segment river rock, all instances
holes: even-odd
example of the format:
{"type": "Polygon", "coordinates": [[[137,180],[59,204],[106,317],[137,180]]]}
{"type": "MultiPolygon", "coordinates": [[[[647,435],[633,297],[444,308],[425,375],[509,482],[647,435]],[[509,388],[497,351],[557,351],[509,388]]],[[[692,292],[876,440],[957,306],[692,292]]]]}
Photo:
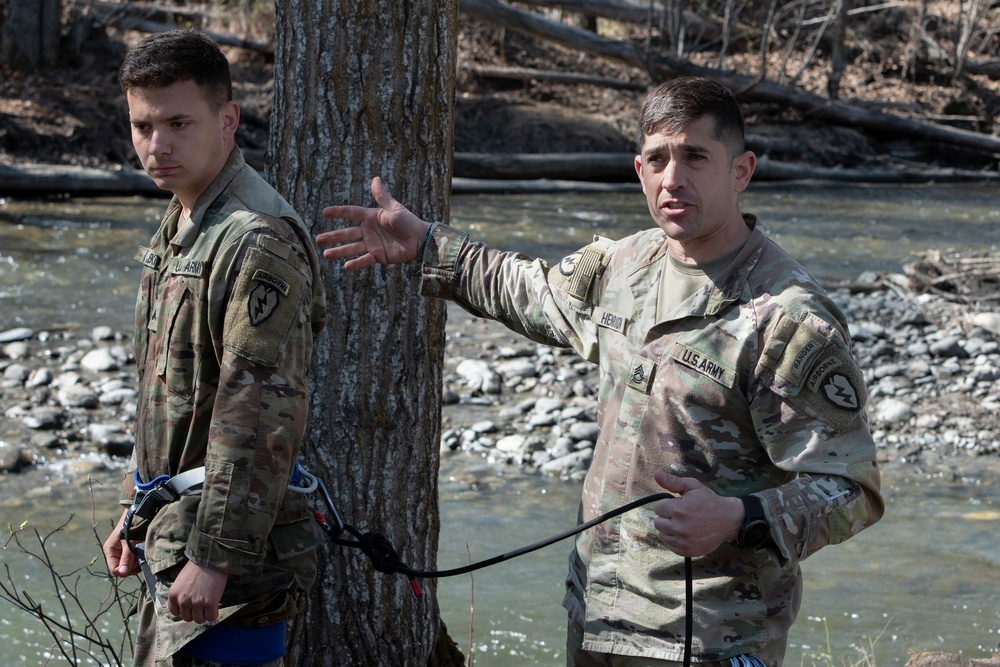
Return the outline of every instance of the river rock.
{"type": "Polygon", "coordinates": [[[0,442],[0,472],[16,472],[24,462],[23,459],[23,448],[4,442],[0,442]]]}
{"type": "Polygon", "coordinates": [[[562,477],[569,476],[582,476],[589,467],[593,457],[593,450],[587,449],[571,453],[561,457],[553,459],[542,465],[540,469],[543,473],[562,477]]]}
{"type": "Polygon", "coordinates": [[[969,317],[970,323],[976,326],[991,332],[995,335],[1000,336],[1000,312],[983,312],[974,314],[969,317]]]}
{"type": "Polygon", "coordinates": [[[92,328],[90,336],[91,340],[96,342],[101,341],[113,340],[116,337],[113,328],[105,325],[92,328]]]}
{"type": "Polygon", "coordinates": [[[66,412],[57,408],[43,406],[34,408],[23,417],[23,422],[28,428],[36,430],[51,430],[61,428],[66,419],[66,412]]]}
{"type": "Polygon", "coordinates": [[[28,340],[34,337],[34,332],[31,328],[20,327],[0,332],[0,344],[4,344],[19,341],[23,341],[28,340]]]}
{"type": "Polygon", "coordinates": [[[47,368],[43,368],[33,370],[25,382],[24,385],[26,389],[33,389],[50,384],[52,381],[54,376],[51,370],[47,368]]]}
{"type": "Polygon", "coordinates": [[[525,378],[531,377],[535,377],[537,373],[535,364],[531,359],[523,357],[518,357],[513,359],[499,363],[495,366],[494,370],[501,375],[509,386],[525,378]]]}
{"type": "Polygon", "coordinates": [[[118,362],[114,357],[108,348],[98,348],[87,352],[79,361],[79,366],[85,370],[97,373],[117,370],[119,366],[118,362]]]}
{"type": "Polygon", "coordinates": [[[99,403],[99,399],[97,395],[93,390],[86,386],[81,384],[76,384],[60,388],[57,392],[57,399],[60,405],[69,408],[83,408],[90,409],[98,407],[99,403]]]}
{"type": "Polygon", "coordinates": [[[12,364],[3,371],[3,387],[14,387],[22,385],[31,376],[31,369],[21,364],[12,364]]]}
{"type": "Polygon", "coordinates": [[[930,352],[934,355],[940,357],[952,357],[965,358],[970,355],[957,336],[949,335],[930,345],[930,352]]]}
{"type": "Polygon", "coordinates": [[[513,455],[521,455],[525,449],[527,441],[527,436],[515,434],[502,437],[496,441],[495,446],[498,451],[513,455]]]}
{"type": "Polygon", "coordinates": [[[490,420],[482,420],[475,423],[469,428],[478,436],[488,433],[495,432],[497,429],[496,424],[490,420]]]}
{"type": "Polygon", "coordinates": [[[577,422],[570,425],[569,430],[569,436],[576,441],[587,441],[596,442],[599,432],[599,427],[597,423],[593,422],[577,422]]]}
{"type": "Polygon", "coordinates": [[[913,415],[913,411],[909,403],[896,399],[890,398],[880,402],[876,407],[874,417],[877,422],[889,425],[909,420],[913,415]]]}
{"type": "Polygon", "coordinates": [[[3,346],[3,353],[11,359],[24,359],[28,357],[30,353],[30,349],[28,343],[24,342],[13,342],[3,346]]]}
{"type": "Polygon", "coordinates": [[[533,410],[535,414],[544,415],[555,413],[561,410],[565,407],[565,401],[559,398],[553,397],[540,397],[535,402],[533,410]]]}
{"type": "Polygon", "coordinates": [[[456,373],[464,378],[466,386],[472,393],[489,394],[499,394],[501,390],[501,378],[490,366],[486,361],[474,359],[464,359],[456,366],[456,373]]]}

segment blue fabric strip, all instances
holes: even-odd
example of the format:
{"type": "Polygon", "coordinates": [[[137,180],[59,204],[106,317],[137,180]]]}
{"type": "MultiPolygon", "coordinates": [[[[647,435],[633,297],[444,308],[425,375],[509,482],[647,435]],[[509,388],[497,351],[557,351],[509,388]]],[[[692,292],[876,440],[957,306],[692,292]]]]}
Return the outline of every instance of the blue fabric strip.
{"type": "Polygon", "coordinates": [[[154,488],[156,485],[164,483],[170,479],[170,475],[161,475],[146,483],[142,483],[138,470],[134,470],[134,481],[136,488],[142,491],[148,491],[154,488]]]}
{"type": "Polygon", "coordinates": [[[211,628],[187,644],[180,652],[213,662],[238,665],[262,665],[284,657],[286,622],[260,627],[217,625],[211,628]]]}

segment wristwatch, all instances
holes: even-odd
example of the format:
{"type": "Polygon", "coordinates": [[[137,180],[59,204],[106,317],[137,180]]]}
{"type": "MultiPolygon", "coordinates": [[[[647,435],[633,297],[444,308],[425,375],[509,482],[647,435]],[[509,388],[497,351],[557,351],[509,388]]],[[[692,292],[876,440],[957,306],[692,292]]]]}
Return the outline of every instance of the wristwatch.
{"type": "Polygon", "coordinates": [[[760,549],[770,536],[770,530],[764,514],[761,502],[756,496],[750,495],[740,497],[745,511],[745,517],[738,533],[736,545],[741,548],[756,551],[760,549]]]}

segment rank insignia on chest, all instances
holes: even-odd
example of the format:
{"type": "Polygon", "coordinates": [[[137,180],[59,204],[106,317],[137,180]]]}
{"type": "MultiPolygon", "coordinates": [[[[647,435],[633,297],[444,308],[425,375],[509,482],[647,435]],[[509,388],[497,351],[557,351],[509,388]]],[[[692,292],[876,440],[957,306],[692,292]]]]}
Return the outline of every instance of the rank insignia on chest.
{"type": "Polygon", "coordinates": [[[637,354],[633,357],[631,362],[628,367],[627,386],[648,395],[652,384],[656,364],[651,360],[643,357],[637,354]]]}

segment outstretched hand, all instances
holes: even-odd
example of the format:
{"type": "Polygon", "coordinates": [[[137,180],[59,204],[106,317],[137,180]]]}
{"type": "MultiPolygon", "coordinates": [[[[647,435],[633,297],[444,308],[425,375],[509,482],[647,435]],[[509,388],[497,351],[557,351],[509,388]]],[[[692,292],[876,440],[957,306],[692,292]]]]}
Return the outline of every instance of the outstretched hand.
{"type": "Polygon", "coordinates": [[[658,501],[654,506],[655,515],[654,526],[667,546],[678,555],[689,557],[704,556],[714,551],[725,542],[736,538],[744,513],[742,502],[738,498],[721,496],[695,479],[680,477],[658,470],[654,475],[657,482],[661,487],[677,495],[677,497],[658,501]]]}
{"type": "Polygon", "coordinates": [[[422,220],[394,199],[383,186],[378,176],[372,178],[371,191],[379,208],[370,208],[348,205],[326,207],[323,211],[323,217],[349,220],[361,224],[321,233],[315,238],[319,246],[330,246],[323,251],[323,257],[327,259],[354,257],[345,262],[344,267],[349,270],[363,269],[377,264],[399,264],[415,259],[430,223],[422,220]]]}

